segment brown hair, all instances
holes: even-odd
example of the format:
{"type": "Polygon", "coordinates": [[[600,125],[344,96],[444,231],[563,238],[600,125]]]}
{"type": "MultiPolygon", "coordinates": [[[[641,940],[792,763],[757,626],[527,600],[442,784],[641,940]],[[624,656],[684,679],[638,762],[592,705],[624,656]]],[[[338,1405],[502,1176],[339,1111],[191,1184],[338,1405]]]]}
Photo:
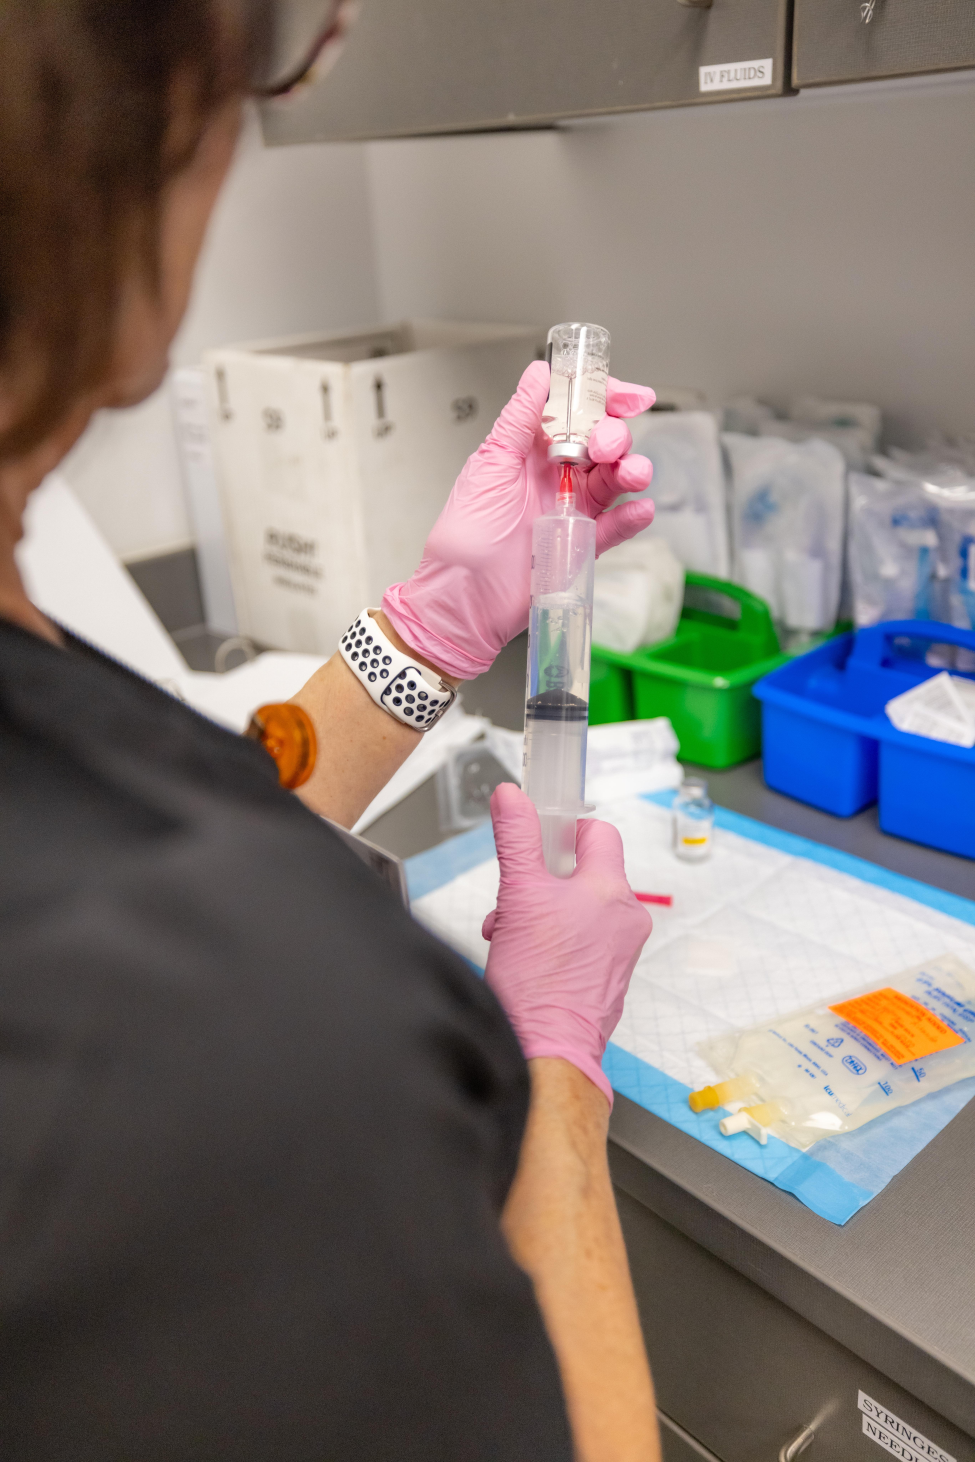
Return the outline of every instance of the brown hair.
{"type": "Polygon", "coordinates": [[[207,121],[224,103],[262,83],[270,52],[275,0],[0,0],[0,383],[13,397],[13,418],[0,421],[0,461],[37,445],[76,399],[97,385],[110,361],[117,298],[122,279],[135,262],[153,282],[157,275],[158,210],[164,184],[191,159],[207,121]]]}

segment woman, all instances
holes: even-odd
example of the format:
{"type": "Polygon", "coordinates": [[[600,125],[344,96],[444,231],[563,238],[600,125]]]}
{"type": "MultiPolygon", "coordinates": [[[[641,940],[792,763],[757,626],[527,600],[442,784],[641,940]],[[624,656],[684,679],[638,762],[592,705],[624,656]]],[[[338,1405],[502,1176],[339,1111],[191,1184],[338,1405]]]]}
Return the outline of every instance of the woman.
{"type": "MultiPolygon", "coordinates": [[[[274,764],[256,744],[228,734],[49,622],[26,598],[13,559],[27,497],[78,438],[95,409],[140,401],[160,384],[211,209],[233,155],[242,102],[265,63],[272,6],[262,0],[6,0],[0,10],[0,669],[0,1443],[4,1459],[169,1462],[180,1459],[644,1459],[657,1457],[653,1398],[605,1161],[610,1092],[598,1064],[651,922],[626,885],[618,834],[597,822],[580,828],[577,873],[563,882],[544,871],[535,811],[514,787],[499,788],[493,808],[502,875],[486,983],[412,921],[314,813],[351,824],[423,734],[372,699],[349,662],[337,653],[296,698],[314,718],[321,754],[302,801],[278,788],[274,764]]],[[[525,622],[530,521],[555,488],[536,441],[548,370],[536,364],[461,477],[413,579],[390,590],[370,625],[381,642],[451,685],[482,670],[525,622]]],[[[653,393],[613,382],[584,495],[604,548],[647,525],[651,505],[606,506],[650,479],[619,417],[647,407],[653,393]]]]}

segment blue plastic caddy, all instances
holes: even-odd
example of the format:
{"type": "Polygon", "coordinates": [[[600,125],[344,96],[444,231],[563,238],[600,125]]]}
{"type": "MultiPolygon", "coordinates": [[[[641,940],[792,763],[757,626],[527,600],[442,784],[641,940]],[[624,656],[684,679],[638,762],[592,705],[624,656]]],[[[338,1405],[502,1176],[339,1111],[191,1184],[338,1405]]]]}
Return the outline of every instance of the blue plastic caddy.
{"type": "Polygon", "coordinates": [[[975,652],[975,632],[932,621],[889,621],[832,639],[757,681],[753,692],[762,702],[763,771],[771,788],[840,816],[850,816],[878,800],[880,827],[895,835],[969,857],[975,857],[975,750],[900,732],[889,722],[884,707],[889,700],[940,672],[924,659],[932,643],[956,646],[975,652]]]}

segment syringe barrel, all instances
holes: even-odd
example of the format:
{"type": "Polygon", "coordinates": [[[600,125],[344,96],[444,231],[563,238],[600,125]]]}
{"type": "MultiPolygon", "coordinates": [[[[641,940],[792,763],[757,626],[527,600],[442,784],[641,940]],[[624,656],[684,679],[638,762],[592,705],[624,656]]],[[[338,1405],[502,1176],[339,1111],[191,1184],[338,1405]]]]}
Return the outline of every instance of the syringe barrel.
{"type": "Polygon", "coordinates": [[[536,520],[533,530],[531,592],[523,786],[539,812],[547,868],[559,876],[570,876],[575,864],[575,822],[584,805],[595,543],[595,522],[570,506],[536,520]]]}

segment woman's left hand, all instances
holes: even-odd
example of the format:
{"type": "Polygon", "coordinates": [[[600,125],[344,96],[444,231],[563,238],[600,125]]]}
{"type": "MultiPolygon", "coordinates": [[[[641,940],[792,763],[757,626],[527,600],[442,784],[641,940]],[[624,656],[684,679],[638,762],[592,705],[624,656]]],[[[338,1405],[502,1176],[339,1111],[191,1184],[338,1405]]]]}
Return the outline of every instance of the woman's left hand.
{"type": "MultiPolygon", "coordinates": [[[[541,431],[541,419],[549,388],[549,366],[536,361],[525,370],[515,395],[503,410],[486,442],[468,460],[426,543],[422,563],[409,581],[388,588],[381,607],[404,642],[446,675],[468,680],[488,670],[499,651],[528,625],[532,522],[555,505],[559,468],[547,460],[548,441],[541,431]]],[[[628,453],[633,441],[622,417],[632,417],[649,408],[655,398],[651,389],[609,378],[606,413],[589,438],[590,468],[574,470],[578,506],[597,521],[596,556],[647,527],[653,518],[653,503],[647,498],[610,507],[620,493],[644,491],[651,481],[652,465],[646,457],[628,453]]]]}

